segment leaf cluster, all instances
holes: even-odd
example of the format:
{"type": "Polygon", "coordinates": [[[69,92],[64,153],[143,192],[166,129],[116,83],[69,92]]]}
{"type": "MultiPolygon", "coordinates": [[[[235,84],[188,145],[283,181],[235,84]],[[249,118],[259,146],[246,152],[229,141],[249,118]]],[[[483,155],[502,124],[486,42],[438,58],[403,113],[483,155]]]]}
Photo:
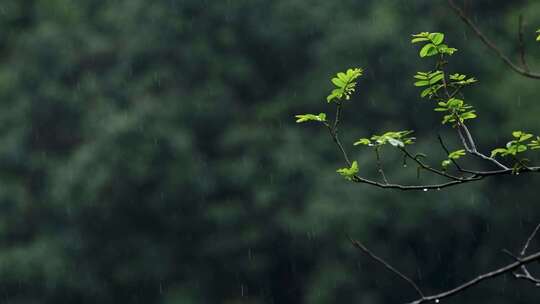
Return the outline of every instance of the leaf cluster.
{"type": "Polygon", "coordinates": [[[460,149],[452,152],[448,154],[448,159],[442,161],[441,166],[446,170],[449,165],[454,161],[466,155],[466,153],[464,149],[460,149]]]}
{"type": "Polygon", "coordinates": [[[387,132],[381,135],[374,135],[369,138],[361,138],[353,144],[355,146],[359,145],[378,146],[382,146],[388,143],[389,144],[395,147],[403,147],[406,145],[414,143],[415,137],[408,136],[415,131],[409,130],[405,130],[403,131],[393,131],[387,132]]]}
{"type": "Polygon", "coordinates": [[[447,102],[443,101],[438,102],[438,107],[433,110],[439,112],[445,112],[449,114],[444,115],[442,123],[445,124],[448,122],[454,123],[458,120],[462,123],[468,119],[472,119],[477,117],[475,110],[471,109],[474,108],[463,101],[463,100],[456,98],[450,98],[447,102]]]}
{"type": "Polygon", "coordinates": [[[429,86],[421,92],[420,96],[423,98],[427,96],[431,98],[432,96],[436,94],[438,90],[444,86],[441,82],[444,77],[444,73],[439,70],[432,72],[417,72],[413,77],[418,80],[413,84],[417,87],[429,86]]]}
{"type": "Polygon", "coordinates": [[[328,103],[335,101],[339,102],[342,99],[349,100],[351,94],[356,90],[356,84],[355,79],[362,75],[363,71],[361,68],[351,68],[344,72],[340,72],[330,80],[336,86],[326,98],[328,103]]]}
{"type": "Polygon", "coordinates": [[[450,85],[463,86],[470,85],[475,83],[478,81],[473,77],[471,77],[467,78],[467,76],[463,74],[455,73],[456,74],[449,75],[450,83],[450,85]]]}
{"type": "Polygon", "coordinates": [[[341,168],[336,170],[337,174],[338,173],[346,179],[348,180],[352,180],[355,175],[359,172],[359,169],[357,161],[353,161],[350,167],[348,168],[341,168]]]}
{"type": "Polygon", "coordinates": [[[295,115],[296,119],[297,118],[296,122],[299,123],[310,121],[325,122],[326,120],[326,114],[324,113],[319,113],[318,115],[312,114],[303,114],[295,115]]]}
{"type": "Polygon", "coordinates": [[[512,134],[514,140],[509,141],[504,148],[497,148],[491,151],[491,157],[494,157],[498,155],[505,156],[512,155],[510,156],[515,156],[520,153],[524,152],[530,148],[532,150],[536,149],[540,149],[540,136],[536,136],[536,139],[533,139],[533,134],[528,133],[521,131],[513,131],[512,134]]]}
{"type": "Polygon", "coordinates": [[[414,43],[427,42],[421,49],[419,52],[419,57],[428,57],[437,55],[442,54],[446,54],[451,55],[458,50],[450,47],[444,43],[444,34],[437,32],[432,33],[428,32],[420,32],[422,33],[412,35],[412,38],[411,42],[414,43]]]}

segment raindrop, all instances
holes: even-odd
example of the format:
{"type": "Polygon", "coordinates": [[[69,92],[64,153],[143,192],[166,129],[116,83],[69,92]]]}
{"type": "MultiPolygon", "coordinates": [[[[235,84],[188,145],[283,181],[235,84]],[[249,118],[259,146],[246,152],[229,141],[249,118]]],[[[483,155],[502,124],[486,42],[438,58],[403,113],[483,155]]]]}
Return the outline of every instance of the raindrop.
{"type": "Polygon", "coordinates": [[[440,186],[438,189],[437,187],[437,191],[440,191],[441,190],[440,186]]]}
{"type": "Polygon", "coordinates": [[[439,303],[440,302],[439,299],[435,299],[435,303],[439,303]]]}
{"type": "Polygon", "coordinates": [[[423,191],[426,192],[429,190],[426,188],[424,188],[423,191]]]}

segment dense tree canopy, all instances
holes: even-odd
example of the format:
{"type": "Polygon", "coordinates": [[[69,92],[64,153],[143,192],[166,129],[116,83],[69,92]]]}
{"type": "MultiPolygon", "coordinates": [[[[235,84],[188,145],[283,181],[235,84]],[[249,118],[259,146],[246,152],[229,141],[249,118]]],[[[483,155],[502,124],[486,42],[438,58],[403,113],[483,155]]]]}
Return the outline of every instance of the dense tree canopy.
{"type": "MultiPolygon", "coordinates": [[[[410,43],[410,34],[425,31],[443,31],[461,53],[451,64],[480,80],[466,95],[481,115],[471,126],[485,152],[505,144],[512,129],[539,133],[538,83],[511,72],[472,35],[445,3],[424,0],[332,1],[315,0],[163,1],[123,0],[113,1],[23,0],[0,3],[0,166],[0,293],[6,303],[352,303],[399,303],[413,295],[409,287],[358,254],[345,235],[356,236],[431,291],[450,287],[509,259],[500,249],[517,249],[540,218],[536,188],[540,177],[502,178],[442,191],[407,193],[380,190],[344,182],[334,171],[344,164],[322,128],[299,128],[291,118],[307,109],[324,113],[325,99],[333,85],[327,79],[348,67],[365,67],[362,80],[344,116],[342,138],[348,143],[383,129],[414,129],[423,139],[415,144],[438,160],[444,156],[432,131],[445,134],[453,150],[459,143],[419,97],[412,76],[425,66],[410,43]]],[[[540,52],[535,33],[540,23],[540,2],[481,0],[466,7],[482,28],[511,56],[518,57],[515,36],[518,14],[524,14],[530,67],[540,67],[540,52]]],[[[533,303],[540,295],[535,288],[501,279],[487,283],[449,303],[533,303]]],[[[405,181],[418,181],[415,172],[394,169],[391,175],[405,181]]],[[[401,155],[384,151],[386,159],[401,168],[401,155]]],[[[354,156],[361,164],[373,157],[357,149],[354,156]]]]}

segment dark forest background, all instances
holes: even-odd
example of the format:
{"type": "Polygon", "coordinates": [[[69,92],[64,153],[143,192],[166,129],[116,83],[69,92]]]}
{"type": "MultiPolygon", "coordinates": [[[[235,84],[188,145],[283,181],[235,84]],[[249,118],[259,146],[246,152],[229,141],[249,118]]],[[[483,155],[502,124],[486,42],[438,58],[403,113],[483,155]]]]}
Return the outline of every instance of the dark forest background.
{"type": "MultiPolygon", "coordinates": [[[[475,106],[480,117],[470,125],[483,152],[504,144],[516,128],[540,134],[540,82],[517,76],[471,34],[444,1],[374,0],[270,0],[175,0],[145,1],[3,0],[0,4],[0,303],[197,303],[254,304],[401,303],[415,298],[414,290],[352,247],[345,234],[358,239],[418,282],[428,292],[442,291],[484,272],[512,261],[500,249],[518,250],[540,219],[538,188],[540,180],[537,176],[503,177],[439,191],[405,193],[349,183],[334,172],[344,164],[325,130],[312,124],[296,125],[294,114],[330,111],[324,99],[332,87],[329,77],[351,66],[366,69],[355,96],[345,108],[342,135],[364,175],[376,176],[373,155],[365,149],[352,148],[353,140],[386,130],[414,129],[419,140],[414,149],[431,155],[427,160],[437,165],[444,156],[435,136],[440,132],[454,151],[459,146],[454,131],[442,125],[431,104],[420,99],[411,75],[431,68],[430,61],[418,59],[417,46],[410,45],[410,35],[422,31],[445,31],[447,42],[460,50],[451,59],[451,70],[477,77],[480,83],[465,92],[467,101],[475,106]]],[[[540,1],[477,0],[469,2],[467,11],[485,32],[512,58],[517,58],[517,19],[523,13],[530,66],[540,68],[540,47],[533,32],[540,27],[540,1]]],[[[540,297],[540,290],[509,275],[483,284],[444,303],[536,303],[540,297]]],[[[413,183],[430,181],[426,174],[417,181],[414,167],[403,168],[398,154],[384,150],[392,180],[413,183]]]]}

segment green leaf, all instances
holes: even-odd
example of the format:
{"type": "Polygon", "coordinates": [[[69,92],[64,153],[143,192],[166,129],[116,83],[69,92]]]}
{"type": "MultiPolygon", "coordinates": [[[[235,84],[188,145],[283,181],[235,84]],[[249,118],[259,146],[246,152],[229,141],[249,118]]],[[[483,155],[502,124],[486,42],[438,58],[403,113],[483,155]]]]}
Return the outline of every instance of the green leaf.
{"type": "Polygon", "coordinates": [[[336,86],[326,98],[328,103],[329,103],[336,99],[340,100],[344,97],[346,100],[350,99],[350,95],[355,91],[356,85],[355,79],[362,75],[363,70],[360,68],[351,68],[344,72],[340,72],[336,74],[336,77],[331,78],[331,82],[336,86]]]}
{"type": "Polygon", "coordinates": [[[512,136],[516,138],[520,138],[523,132],[521,131],[513,131],[512,134],[512,136]]]}
{"type": "Polygon", "coordinates": [[[538,37],[537,35],[536,41],[540,41],[540,29],[535,32],[538,33],[538,37]]]}
{"type": "Polygon", "coordinates": [[[404,143],[401,141],[397,139],[393,138],[388,138],[388,141],[392,146],[397,147],[404,147],[404,143]]]}
{"type": "Polygon", "coordinates": [[[418,86],[417,87],[430,85],[430,84],[429,80],[421,80],[416,82],[415,81],[414,86],[418,86]]]}
{"type": "Polygon", "coordinates": [[[469,85],[477,82],[477,80],[473,77],[466,79],[467,76],[465,75],[456,73],[449,76],[449,77],[453,84],[462,85],[469,85]]]}
{"type": "Polygon", "coordinates": [[[430,33],[428,37],[431,40],[434,45],[438,45],[442,43],[444,39],[444,34],[435,32],[436,33],[430,33]]]}
{"type": "Polygon", "coordinates": [[[371,143],[371,141],[367,138],[361,138],[353,144],[354,146],[361,145],[370,145],[371,143]]]}
{"type": "Polygon", "coordinates": [[[536,139],[531,141],[528,145],[531,149],[531,150],[540,149],[540,136],[536,136],[536,139]]]}
{"type": "Polygon", "coordinates": [[[455,80],[460,81],[465,79],[466,77],[467,76],[462,74],[456,73],[455,74],[449,75],[450,80],[455,80]]]}
{"type": "Polygon", "coordinates": [[[412,35],[413,39],[412,38],[411,43],[416,43],[426,41],[430,41],[429,37],[428,39],[429,33],[427,32],[420,32],[422,33],[414,34],[412,35]]]}
{"type": "Polygon", "coordinates": [[[342,72],[338,72],[337,75],[337,77],[343,81],[344,82],[348,81],[347,80],[347,76],[346,74],[342,72]]]}
{"type": "Polygon", "coordinates": [[[349,168],[341,168],[335,171],[338,173],[346,179],[348,180],[352,180],[353,177],[357,174],[359,170],[357,161],[353,161],[353,162],[349,168]]]}
{"type": "Polygon", "coordinates": [[[419,37],[418,38],[414,38],[410,41],[413,43],[421,42],[426,41],[431,41],[427,38],[419,37]]]}
{"type": "Polygon", "coordinates": [[[519,142],[522,142],[527,140],[531,138],[532,137],[534,136],[531,134],[526,134],[528,133],[524,134],[520,137],[519,142]]]}
{"type": "Polygon", "coordinates": [[[512,132],[512,137],[515,139],[506,143],[506,148],[498,148],[492,151],[492,157],[498,154],[502,156],[512,155],[515,156],[519,153],[521,153],[529,149],[534,150],[540,148],[540,136],[536,136],[536,139],[531,140],[528,144],[526,141],[530,140],[534,135],[518,130],[512,132]]]}
{"type": "Polygon", "coordinates": [[[347,83],[339,78],[336,77],[331,79],[332,83],[334,83],[336,86],[341,87],[345,86],[346,84],[347,83]]]}
{"type": "Polygon", "coordinates": [[[432,56],[437,54],[437,49],[435,45],[431,43],[428,43],[430,44],[426,44],[424,47],[423,46],[419,53],[419,56],[423,58],[425,57],[432,56]]]}
{"type": "Polygon", "coordinates": [[[430,88],[425,89],[421,92],[420,96],[423,98],[428,95],[434,92],[431,91],[433,90],[432,87],[428,87],[430,88]]]}
{"type": "Polygon", "coordinates": [[[521,131],[513,131],[512,134],[512,136],[518,139],[518,142],[523,142],[533,137],[533,135],[532,134],[521,131]]]}
{"type": "Polygon", "coordinates": [[[451,109],[458,109],[463,106],[464,102],[463,100],[455,98],[451,98],[447,103],[447,107],[451,109]]]}
{"type": "Polygon", "coordinates": [[[502,148],[499,148],[492,150],[491,155],[492,158],[496,156],[498,154],[500,154],[504,156],[505,155],[508,153],[507,149],[502,148]]]}
{"type": "Polygon", "coordinates": [[[464,148],[459,150],[454,151],[450,153],[449,152],[448,158],[451,159],[457,160],[458,159],[462,156],[466,155],[464,148]]]}
{"type": "Polygon", "coordinates": [[[458,50],[455,48],[451,48],[444,44],[442,44],[437,47],[437,49],[438,53],[445,54],[454,55],[452,54],[458,50]]]}
{"type": "Polygon", "coordinates": [[[297,118],[296,122],[299,123],[310,121],[315,121],[322,122],[326,121],[326,114],[324,113],[319,113],[319,115],[309,114],[305,114],[295,115],[296,119],[297,118]]]}
{"type": "Polygon", "coordinates": [[[461,120],[464,121],[464,120],[477,118],[476,112],[475,114],[474,111],[475,110],[464,113],[460,115],[459,115],[461,120]]]}
{"type": "Polygon", "coordinates": [[[440,73],[442,74],[439,74],[435,76],[429,80],[430,84],[434,84],[438,82],[444,78],[444,74],[440,73]]]}
{"type": "Polygon", "coordinates": [[[377,146],[386,145],[384,144],[388,143],[395,147],[402,147],[407,144],[413,144],[415,139],[416,138],[408,136],[414,132],[411,130],[405,130],[403,131],[393,131],[387,132],[381,135],[374,135],[371,137],[371,141],[374,141],[377,146]]]}
{"type": "Polygon", "coordinates": [[[455,122],[455,119],[453,115],[452,114],[448,114],[443,117],[442,124],[446,124],[448,122],[455,122]]]}
{"type": "Polygon", "coordinates": [[[451,163],[451,160],[450,160],[446,159],[448,160],[443,160],[441,164],[443,168],[447,168],[451,163]]]}

